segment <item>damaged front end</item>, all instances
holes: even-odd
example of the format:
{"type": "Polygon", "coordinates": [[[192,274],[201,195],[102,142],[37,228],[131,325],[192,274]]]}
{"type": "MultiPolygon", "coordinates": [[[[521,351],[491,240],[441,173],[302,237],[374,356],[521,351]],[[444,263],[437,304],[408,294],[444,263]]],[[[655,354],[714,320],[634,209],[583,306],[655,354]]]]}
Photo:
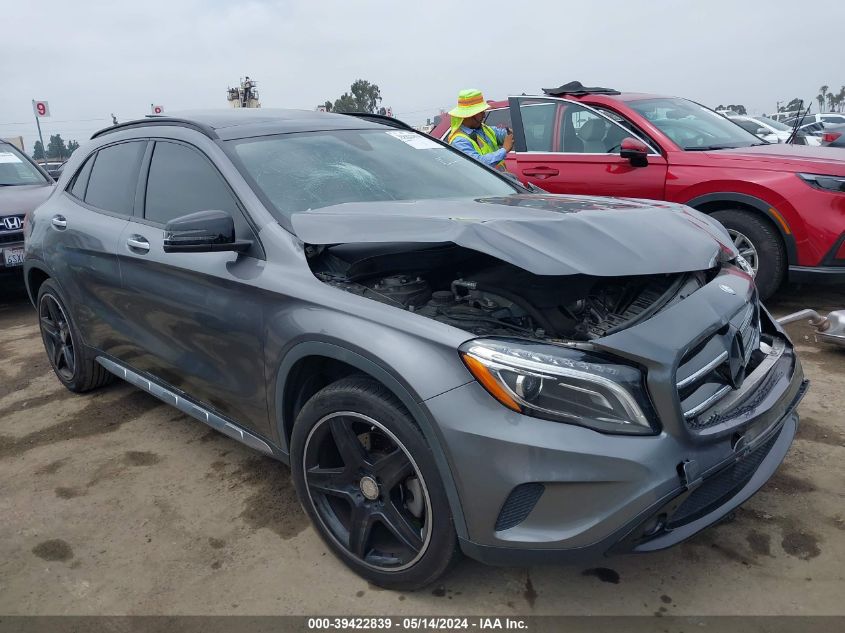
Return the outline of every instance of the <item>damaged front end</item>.
{"type": "Polygon", "coordinates": [[[463,201],[451,200],[369,205],[347,204],[292,216],[295,232],[308,244],[309,266],[319,279],[338,288],[451,325],[478,336],[517,336],[546,341],[591,341],[631,327],[672,306],[708,283],[724,263],[737,257],[728,237],[717,223],[687,207],[642,201],[544,196],[517,196],[463,201]]]}
{"type": "Polygon", "coordinates": [[[404,203],[390,214],[356,205],[293,217],[293,225],[304,242],[309,265],[316,278],[338,289],[461,329],[468,336],[456,351],[475,380],[425,401],[443,432],[455,463],[472,463],[479,454],[490,454],[491,463],[504,465],[462,473],[461,494],[485,494],[491,501],[468,517],[471,540],[461,544],[474,557],[492,562],[504,560],[515,545],[522,560],[548,561],[551,550],[560,550],[562,559],[587,546],[598,552],[658,549],[679,542],[722,517],[755,492],[783,459],[797,428],[796,407],[807,387],[800,363],[786,334],[759,303],[754,281],[719,224],[685,207],[632,201],[517,196],[531,204],[484,201],[456,202],[404,203]],[[532,491],[531,503],[522,503],[524,489],[532,491]],[[490,425],[498,412],[507,423],[490,425]],[[474,403],[471,416],[464,407],[467,399],[474,403]],[[596,506],[607,520],[596,521],[596,506]]]}
{"type": "Polygon", "coordinates": [[[315,275],[326,283],[352,293],[439,321],[479,336],[516,336],[549,341],[588,341],[615,333],[645,320],[690,295],[712,279],[716,269],[679,273],[623,276],[607,278],[581,274],[562,276],[540,276],[477,252],[454,245],[383,244],[377,245],[344,244],[313,250],[309,262],[315,275]]]}

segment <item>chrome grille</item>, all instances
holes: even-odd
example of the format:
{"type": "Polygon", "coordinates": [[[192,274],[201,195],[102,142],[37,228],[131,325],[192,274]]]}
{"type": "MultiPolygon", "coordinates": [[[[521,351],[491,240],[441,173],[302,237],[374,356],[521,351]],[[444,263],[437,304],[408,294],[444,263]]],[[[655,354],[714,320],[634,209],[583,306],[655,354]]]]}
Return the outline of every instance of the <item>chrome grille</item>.
{"type": "Polygon", "coordinates": [[[759,304],[756,299],[736,313],[727,325],[707,339],[697,345],[684,356],[676,373],[676,385],[683,415],[689,427],[695,430],[702,430],[702,421],[695,419],[741,385],[754,351],[760,348],[760,319],[759,304]]]}
{"type": "Polygon", "coordinates": [[[0,232],[0,244],[8,244],[12,243],[23,242],[24,240],[23,231],[18,231],[16,232],[0,232]]]}

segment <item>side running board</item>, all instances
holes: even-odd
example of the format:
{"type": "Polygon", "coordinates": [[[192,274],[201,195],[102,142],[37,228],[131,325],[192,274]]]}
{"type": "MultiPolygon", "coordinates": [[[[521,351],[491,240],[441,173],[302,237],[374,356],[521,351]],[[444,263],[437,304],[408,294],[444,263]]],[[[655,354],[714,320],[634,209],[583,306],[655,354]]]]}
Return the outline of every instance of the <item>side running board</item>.
{"type": "Polygon", "coordinates": [[[273,452],[270,446],[262,439],[170,390],[165,388],[116,362],[98,355],[96,361],[111,373],[141,389],[186,414],[197,419],[223,434],[267,455],[272,456],[273,452]]]}

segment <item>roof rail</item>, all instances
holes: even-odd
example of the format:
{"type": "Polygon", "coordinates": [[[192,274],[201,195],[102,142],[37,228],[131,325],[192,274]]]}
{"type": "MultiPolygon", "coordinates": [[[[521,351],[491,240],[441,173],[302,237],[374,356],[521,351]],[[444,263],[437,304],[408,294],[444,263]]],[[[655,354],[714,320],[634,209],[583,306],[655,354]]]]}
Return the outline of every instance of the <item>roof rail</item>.
{"type": "Polygon", "coordinates": [[[214,140],[220,139],[213,127],[190,120],[172,117],[164,117],[148,115],[145,119],[140,119],[117,124],[100,130],[94,133],[90,138],[93,139],[110,133],[138,127],[159,126],[175,126],[191,128],[200,132],[206,136],[214,140]]]}
{"type": "Polygon", "coordinates": [[[336,114],[341,114],[356,117],[397,128],[408,130],[415,131],[410,125],[400,120],[390,116],[372,113],[350,112],[336,112],[336,114]]]}

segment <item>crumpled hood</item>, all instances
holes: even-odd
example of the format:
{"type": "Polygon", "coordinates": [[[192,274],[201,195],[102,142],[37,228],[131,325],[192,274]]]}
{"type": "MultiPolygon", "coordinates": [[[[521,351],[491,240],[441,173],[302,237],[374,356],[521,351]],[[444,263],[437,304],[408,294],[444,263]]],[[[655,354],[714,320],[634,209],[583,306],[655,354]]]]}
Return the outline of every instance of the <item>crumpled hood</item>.
{"type": "Polygon", "coordinates": [[[539,275],[584,274],[598,276],[636,275],[671,273],[708,269],[721,259],[734,257],[736,253],[730,238],[718,222],[686,206],[658,201],[577,196],[535,195],[514,195],[505,197],[384,202],[347,203],[292,215],[291,221],[295,234],[307,244],[408,242],[413,243],[436,243],[449,242],[487,254],[539,275]]]}
{"type": "Polygon", "coordinates": [[[8,186],[0,187],[0,216],[24,214],[35,209],[49,197],[55,187],[51,184],[45,184],[43,185],[28,185],[8,186]]]}

